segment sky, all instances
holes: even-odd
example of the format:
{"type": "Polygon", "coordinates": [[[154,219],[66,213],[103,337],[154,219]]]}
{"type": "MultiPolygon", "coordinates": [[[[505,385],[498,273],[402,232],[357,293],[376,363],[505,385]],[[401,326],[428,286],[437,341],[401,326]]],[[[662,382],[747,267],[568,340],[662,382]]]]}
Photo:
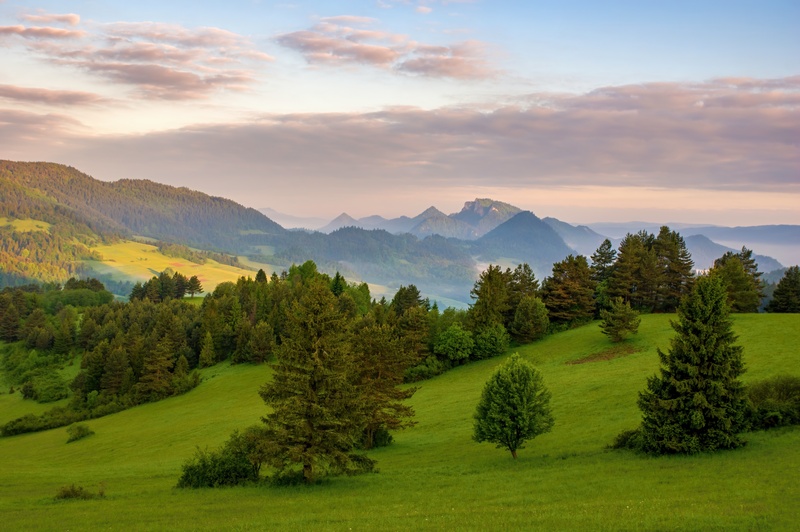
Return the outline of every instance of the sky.
{"type": "Polygon", "coordinates": [[[474,198],[490,198],[572,223],[640,221],[729,225],[800,224],[800,1],[622,1],[386,0],[340,1],[48,1],[0,0],[0,159],[56,162],[70,165],[100,180],[147,179],[228,198],[247,206],[301,216],[414,216],[432,205],[449,214],[474,198]]]}

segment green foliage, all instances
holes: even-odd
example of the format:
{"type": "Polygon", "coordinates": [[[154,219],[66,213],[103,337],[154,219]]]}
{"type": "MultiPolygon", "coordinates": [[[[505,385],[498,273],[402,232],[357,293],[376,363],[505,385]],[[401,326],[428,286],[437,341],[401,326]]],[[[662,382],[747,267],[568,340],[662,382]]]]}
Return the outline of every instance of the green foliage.
{"type": "Polygon", "coordinates": [[[758,266],[752,256],[752,250],[743,247],[740,253],[728,252],[714,262],[714,265],[709,274],[721,279],[727,292],[727,300],[732,312],[738,313],[751,312],[757,312],[763,297],[763,282],[760,278],[762,274],[758,270],[758,266]]]}
{"type": "Polygon", "coordinates": [[[683,300],[678,310],[678,321],[671,324],[677,334],[672,340],[668,354],[658,351],[662,366],[659,375],[648,378],[647,389],[639,395],[638,405],[642,412],[642,426],[643,450],[655,454],[692,453],[739,447],[744,443],[737,434],[745,428],[745,390],[738,378],[744,371],[742,348],[735,343],[724,287],[718,277],[703,277],[698,280],[689,296],[683,300]]]}
{"type": "Polygon", "coordinates": [[[448,369],[450,369],[451,365],[444,362],[436,357],[431,355],[426,357],[422,362],[406,370],[404,374],[404,382],[416,382],[434,377],[443,373],[448,369]]]}
{"type": "Polygon", "coordinates": [[[348,329],[344,316],[337,311],[336,298],[325,283],[311,279],[300,299],[294,302],[288,315],[281,344],[277,351],[277,362],[274,366],[274,378],[260,389],[260,395],[272,410],[264,419],[270,438],[274,443],[269,463],[280,472],[301,467],[305,483],[314,483],[320,475],[350,471],[358,465],[351,456],[365,426],[365,414],[356,385],[353,380],[355,358],[349,347],[348,329]]]}
{"type": "Polygon", "coordinates": [[[250,426],[244,432],[234,431],[228,441],[218,449],[212,451],[196,448],[195,455],[182,465],[182,473],[178,481],[177,488],[196,488],[230,486],[259,481],[261,468],[272,450],[272,443],[268,440],[263,426],[250,426]]]}
{"type": "Polygon", "coordinates": [[[508,349],[510,342],[510,337],[502,324],[497,323],[486,327],[478,331],[474,335],[474,358],[479,360],[496,357],[504,353],[508,349]]]}
{"type": "MultiPolygon", "coordinates": [[[[602,274],[596,271],[596,279],[601,283],[603,303],[609,298],[621,297],[635,309],[650,311],[660,311],[671,312],[675,310],[681,298],[690,291],[693,281],[693,263],[682,236],[663,225],[656,237],[644,230],[636,234],[627,234],[620,244],[616,261],[610,269],[602,268],[602,274]]],[[[598,261],[602,262],[607,259],[607,253],[602,253],[598,250],[598,261]]]]}
{"type": "Polygon", "coordinates": [[[540,297],[527,295],[522,298],[516,309],[510,331],[515,338],[523,342],[529,342],[542,338],[547,332],[549,328],[549,318],[547,309],[540,297]]]}
{"type": "Polygon", "coordinates": [[[629,302],[625,302],[621,297],[617,297],[612,301],[610,309],[605,309],[601,310],[601,331],[606,335],[614,342],[621,342],[629,335],[637,333],[639,325],[641,321],[637,311],[631,309],[629,302]]]}
{"type": "Polygon", "coordinates": [[[550,322],[556,324],[565,324],[574,325],[588,322],[594,315],[595,306],[594,299],[595,283],[592,279],[592,274],[585,257],[569,255],[566,259],[553,265],[552,275],[546,279],[543,285],[543,300],[548,310],[550,322]]]}
{"type": "Polygon", "coordinates": [[[75,484],[70,484],[72,485],[60,487],[56,494],[55,499],[58,500],[65,500],[72,499],[87,500],[101,498],[105,498],[105,491],[102,485],[96,494],[83,487],[75,484]]]}
{"type": "Polygon", "coordinates": [[[87,437],[95,434],[87,425],[81,424],[73,424],[67,428],[68,439],[66,443],[70,443],[87,437]]]}
{"type": "Polygon", "coordinates": [[[454,323],[439,335],[434,348],[434,353],[443,358],[457,364],[467,361],[472,354],[475,346],[471,333],[463,329],[460,324],[454,323]]]}
{"type": "Polygon", "coordinates": [[[766,312],[785,313],[800,313],[800,267],[796,266],[792,266],[785,271],[783,276],[775,288],[772,299],[766,308],[766,312]]]}
{"type": "Polygon", "coordinates": [[[498,368],[485,385],[474,416],[475,422],[473,439],[478,442],[486,442],[495,443],[497,447],[509,450],[513,458],[517,459],[517,450],[523,448],[526,441],[551,430],[554,422],[549,403],[551,395],[544,385],[541,375],[535,367],[521,358],[518,354],[514,354],[508,361],[498,368]]]}
{"type": "Polygon", "coordinates": [[[747,395],[750,402],[750,422],[753,429],[767,429],[787,425],[800,424],[800,377],[785,375],[779,375],[752,383],[747,386],[747,395]]]}

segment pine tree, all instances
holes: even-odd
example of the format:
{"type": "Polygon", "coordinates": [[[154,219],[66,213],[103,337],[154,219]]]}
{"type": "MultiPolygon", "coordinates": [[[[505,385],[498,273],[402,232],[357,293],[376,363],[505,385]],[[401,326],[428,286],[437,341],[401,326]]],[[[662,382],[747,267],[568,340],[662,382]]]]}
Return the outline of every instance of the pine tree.
{"type": "Polygon", "coordinates": [[[499,265],[490,265],[487,269],[481,273],[473,288],[470,292],[470,297],[475,300],[469,310],[468,317],[472,331],[477,332],[493,325],[505,323],[505,316],[511,307],[510,302],[510,291],[509,287],[512,275],[510,269],[504,272],[499,265]]]}
{"type": "Polygon", "coordinates": [[[766,312],[785,313],[800,313],[800,268],[797,266],[792,266],[786,270],[783,276],[776,287],[773,294],[773,298],[766,308],[766,312]]]}
{"type": "Polygon", "coordinates": [[[614,342],[622,342],[629,334],[636,334],[641,320],[638,315],[638,312],[632,309],[629,303],[618,297],[613,300],[610,309],[603,309],[600,314],[602,319],[601,328],[602,332],[608,336],[614,342]]]}
{"type": "Polygon", "coordinates": [[[517,450],[524,448],[525,441],[550,431],[554,422],[549,403],[551,395],[544,385],[541,375],[533,366],[515,353],[507,362],[498,368],[485,385],[474,415],[475,421],[473,439],[478,442],[496,443],[497,448],[504,448],[510,451],[513,458],[517,459],[517,450]]]}
{"type": "Polygon", "coordinates": [[[206,332],[199,357],[199,366],[202,368],[212,366],[215,362],[215,350],[213,338],[210,332],[206,332]]]}
{"type": "Polygon", "coordinates": [[[204,291],[201,283],[198,277],[195,275],[190,278],[186,284],[186,292],[189,293],[190,297],[194,297],[195,293],[201,293],[204,291]]]}
{"type": "Polygon", "coordinates": [[[363,434],[365,423],[365,414],[354,379],[355,370],[348,323],[336,309],[336,298],[322,279],[309,279],[300,299],[294,302],[288,314],[281,345],[277,350],[277,363],[273,365],[274,371],[273,379],[261,388],[260,395],[273,411],[263,418],[274,447],[270,461],[281,473],[300,465],[305,482],[313,483],[320,474],[342,472],[354,469],[360,461],[353,456],[353,450],[363,434]]]}
{"type": "Polygon", "coordinates": [[[595,282],[600,283],[604,282],[610,277],[616,257],[616,250],[614,250],[609,239],[605,239],[590,258],[592,262],[591,266],[592,272],[592,277],[595,282]]]}
{"type": "Polygon", "coordinates": [[[593,317],[595,308],[594,297],[595,284],[591,277],[591,271],[585,257],[569,255],[566,259],[553,265],[552,275],[545,280],[543,287],[543,300],[548,311],[550,321],[557,324],[579,323],[586,322],[593,317]]]}
{"type": "Polygon", "coordinates": [[[400,388],[405,371],[418,360],[415,354],[407,352],[392,328],[388,324],[378,325],[371,316],[361,320],[354,338],[355,368],[356,372],[355,383],[366,415],[362,445],[364,449],[369,449],[376,445],[376,436],[382,433],[387,437],[389,430],[397,430],[412,426],[413,408],[401,402],[414,395],[416,388],[400,388]]]}
{"type": "Polygon", "coordinates": [[[647,390],[640,393],[638,403],[643,415],[641,430],[643,449],[654,454],[691,453],[733,448],[744,444],[737,434],[742,430],[745,407],[745,388],[738,378],[744,371],[741,346],[736,346],[724,287],[719,279],[714,277],[701,277],[697,281],[690,295],[682,301],[678,309],[678,321],[671,324],[677,334],[672,340],[668,353],[658,352],[662,366],[659,374],[648,379],[647,390]]]}
{"type": "Polygon", "coordinates": [[[655,240],[654,247],[658,260],[658,266],[661,272],[661,282],[659,288],[658,307],[660,311],[671,312],[676,309],[682,297],[690,292],[694,279],[693,274],[694,263],[681,235],[674,231],[670,231],[668,227],[663,226],[655,240]]]}

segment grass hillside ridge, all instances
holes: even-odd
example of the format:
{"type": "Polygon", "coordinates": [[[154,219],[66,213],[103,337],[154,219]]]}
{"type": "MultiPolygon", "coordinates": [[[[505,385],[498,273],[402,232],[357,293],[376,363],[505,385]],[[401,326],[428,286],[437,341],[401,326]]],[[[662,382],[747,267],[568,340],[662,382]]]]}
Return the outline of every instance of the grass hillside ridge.
{"type": "MultiPolygon", "coordinates": [[[[187,394],[91,421],[92,437],[68,444],[65,428],[1,439],[0,506],[4,528],[29,530],[123,528],[150,529],[270,529],[294,530],[387,529],[661,529],[680,530],[793,529],[800,518],[800,488],[796,481],[800,459],[800,431],[795,427],[745,434],[748,445],[740,450],[690,456],[651,458],[605,448],[618,432],[638,425],[637,393],[658,367],[656,347],[666,348],[673,332],[669,325],[670,315],[644,315],[639,334],[628,342],[636,351],[608,360],[569,364],[607,350],[611,344],[594,323],[516,349],[539,369],[550,392],[555,424],[552,431],[528,443],[515,462],[505,451],[471,441],[473,413],[485,381],[508,355],[465,365],[424,383],[409,403],[416,409],[417,426],[396,434],[393,445],[372,452],[381,473],[333,479],[314,486],[181,490],[175,488],[181,465],[197,448],[220,446],[233,430],[256,423],[266,410],[256,391],[271,375],[268,366],[222,365],[203,370],[204,383],[187,394]],[[58,488],[75,484],[95,493],[103,486],[103,499],[54,501],[58,488]]],[[[735,315],[734,328],[744,349],[745,383],[782,373],[797,373],[797,347],[800,343],[800,315],[735,315]]],[[[0,413],[22,399],[5,393],[0,396],[0,413]]]]}

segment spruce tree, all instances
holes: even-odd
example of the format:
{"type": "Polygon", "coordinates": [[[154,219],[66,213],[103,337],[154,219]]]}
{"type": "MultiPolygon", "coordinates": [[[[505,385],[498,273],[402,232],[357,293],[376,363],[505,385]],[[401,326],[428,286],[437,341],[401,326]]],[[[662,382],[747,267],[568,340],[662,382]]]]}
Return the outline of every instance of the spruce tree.
{"type": "Polygon", "coordinates": [[[659,374],[648,379],[647,389],[639,395],[638,404],[643,416],[641,429],[642,447],[645,451],[658,454],[677,453],[691,453],[739,447],[744,443],[737,434],[742,430],[745,410],[745,390],[738,378],[744,371],[741,346],[736,346],[724,286],[717,277],[702,277],[697,280],[690,295],[683,300],[678,309],[678,320],[671,325],[677,334],[672,340],[668,353],[658,352],[662,366],[659,374]]]}
{"type": "Polygon", "coordinates": [[[350,326],[336,308],[337,300],[324,280],[309,278],[300,298],[293,303],[288,313],[281,343],[276,352],[277,363],[273,365],[273,379],[262,387],[259,393],[265,402],[272,410],[263,420],[273,444],[270,462],[281,474],[300,466],[305,483],[312,483],[322,474],[357,470],[364,458],[353,455],[353,450],[361,438],[365,425],[365,415],[354,377],[356,370],[350,343],[350,326]]]}
{"type": "Polygon", "coordinates": [[[784,275],[779,282],[774,291],[772,299],[766,308],[766,312],[785,313],[800,313],[800,268],[797,266],[792,266],[785,271],[784,275]]]}
{"type": "Polygon", "coordinates": [[[637,333],[640,322],[639,313],[631,308],[629,303],[618,297],[613,300],[609,309],[603,309],[600,314],[602,319],[601,328],[602,332],[608,336],[614,342],[622,342],[628,335],[637,333]]]}

